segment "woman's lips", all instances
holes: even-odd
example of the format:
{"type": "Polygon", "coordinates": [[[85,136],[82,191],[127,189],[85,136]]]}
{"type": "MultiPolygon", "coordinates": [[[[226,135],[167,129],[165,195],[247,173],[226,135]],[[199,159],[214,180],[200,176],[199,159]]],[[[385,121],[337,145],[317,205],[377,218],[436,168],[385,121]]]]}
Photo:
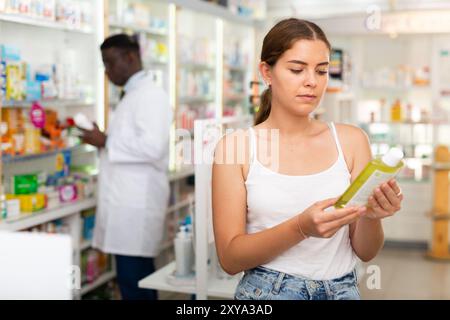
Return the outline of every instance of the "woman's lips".
{"type": "Polygon", "coordinates": [[[318,96],[312,95],[297,95],[296,98],[303,101],[308,102],[313,102],[317,97],[318,96]]]}

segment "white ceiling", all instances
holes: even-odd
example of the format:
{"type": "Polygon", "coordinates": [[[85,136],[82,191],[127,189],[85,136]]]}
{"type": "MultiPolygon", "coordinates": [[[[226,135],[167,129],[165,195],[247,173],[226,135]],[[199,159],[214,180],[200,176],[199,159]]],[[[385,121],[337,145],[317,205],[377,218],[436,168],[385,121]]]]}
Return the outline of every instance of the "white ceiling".
{"type": "Polygon", "coordinates": [[[397,11],[410,10],[450,8],[450,0],[267,0],[267,10],[269,17],[275,19],[290,16],[313,19],[336,16],[360,13],[365,13],[371,6],[376,5],[383,11],[397,11]]]}

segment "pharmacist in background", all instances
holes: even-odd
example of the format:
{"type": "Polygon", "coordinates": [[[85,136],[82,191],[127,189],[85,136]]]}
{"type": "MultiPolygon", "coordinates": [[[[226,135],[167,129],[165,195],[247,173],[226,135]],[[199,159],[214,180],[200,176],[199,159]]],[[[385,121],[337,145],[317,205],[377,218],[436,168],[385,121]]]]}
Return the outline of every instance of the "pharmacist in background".
{"type": "Polygon", "coordinates": [[[164,226],[164,220],[170,189],[167,175],[169,146],[169,130],[172,116],[167,94],[160,88],[154,85],[150,76],[142,68],[139,45],[135,38],[124,34],[108,37],[100,47],[107,77],[115,85],[123,88],[120,101],[114,111],[110,111],[108,133],[102,133],[97,126],[92,130],[84,130],[84,142],[96,146],[101,150],[98,205],[94,233],[93,246],[107,253],[116,254],[117,272],[117,279],[123,299],[157,299],[156,291],[138,288],[138,281],[154,272],[154,259],[158,254],[164,226]]]}

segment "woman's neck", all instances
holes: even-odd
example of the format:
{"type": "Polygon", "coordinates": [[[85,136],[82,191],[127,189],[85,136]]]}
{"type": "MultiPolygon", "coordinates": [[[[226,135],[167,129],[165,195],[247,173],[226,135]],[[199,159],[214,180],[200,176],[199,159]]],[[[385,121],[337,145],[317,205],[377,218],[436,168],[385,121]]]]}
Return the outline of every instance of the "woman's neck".
{"type": "Polygon", "coordinates": [[[311,133],[311,130],[313,126],[313,119],[309,115],[305,116],[294,116],[285,112],[281,112],[280,108],[272,108],[268,118],[267,117],[266,124],[267,128],[272,129],[279,129],[280,135],[299,136],[305,136],[311,133]]]}

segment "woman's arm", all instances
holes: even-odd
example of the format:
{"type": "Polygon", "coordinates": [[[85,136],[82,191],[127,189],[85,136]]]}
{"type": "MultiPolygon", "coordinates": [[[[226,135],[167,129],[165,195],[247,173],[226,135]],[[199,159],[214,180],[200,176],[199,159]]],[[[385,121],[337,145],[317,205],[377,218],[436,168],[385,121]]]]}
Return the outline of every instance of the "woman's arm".
{"type": "MultiPolygon", "coordinates": [[[[392,215],[400,209],[400,204],[403,197],[397,195],[400,190],[393,179],[389,183],[385,183],[378,187],[369,200],[367,212],[356,222],[350,226],[350,231],[351,241],[353,249],[359,258],[365,262],[372,260],[383,246],[384,242],[384,234],[382,226],[381,219],[392,215]]],[[[367,136],[361,129],[352,127],[353,134],[349,135],[353,141],[353,165],[351,173],[351,181],[353,182],[370,160],[371,162],[372,156],[369,141],[367,136]]]]}
{"type": "MultiPolygon", "coordinates": [[[[289,220],[270,229],[250,235],[246,234],[246,216],[247,212],[246,197],[246,191],[242,169],[243,165],[229,160],[235,158],[230,156],[230,152],[243,152],[235,143],[233,147],[229,142],[236,136],[232,134],[223,138],[217,146],[215,154],[215,162],[213,166],[212,181],[213,219],[215,238],[219,259],[223,268],[227,273],[234,274],[268,262],[303,239],[295,219],[289,220]]],[[[248,152],[244,152],[246,157],[248,164],[248,152]]]]}
{"type": "MultiPolygon", "coordinates": [[[[236,156],[239,149],[236,143],[226,143],[235,139],[235,133],[221,140],[217,146],[215,156],[212,179],[213,221],[216,246],[220,263],[225,271],[231,275],[269,262],[288,249],[305,239],[302,230],[307,236],[326,237],[331,237],[342,225],[351,223],[359,217],[360,213],[356,208],[339,209],[329,213],[323,212],[326,208],[333,205],[337,199],[329,199],[316,203],[299,215],[273,227],[253,234],[246,234],[247,197],[243,172],[243,165],[229,159],[244,159],[236,156]]],[[[244,158],[248,160],[248,152],[244,158]]]]}

